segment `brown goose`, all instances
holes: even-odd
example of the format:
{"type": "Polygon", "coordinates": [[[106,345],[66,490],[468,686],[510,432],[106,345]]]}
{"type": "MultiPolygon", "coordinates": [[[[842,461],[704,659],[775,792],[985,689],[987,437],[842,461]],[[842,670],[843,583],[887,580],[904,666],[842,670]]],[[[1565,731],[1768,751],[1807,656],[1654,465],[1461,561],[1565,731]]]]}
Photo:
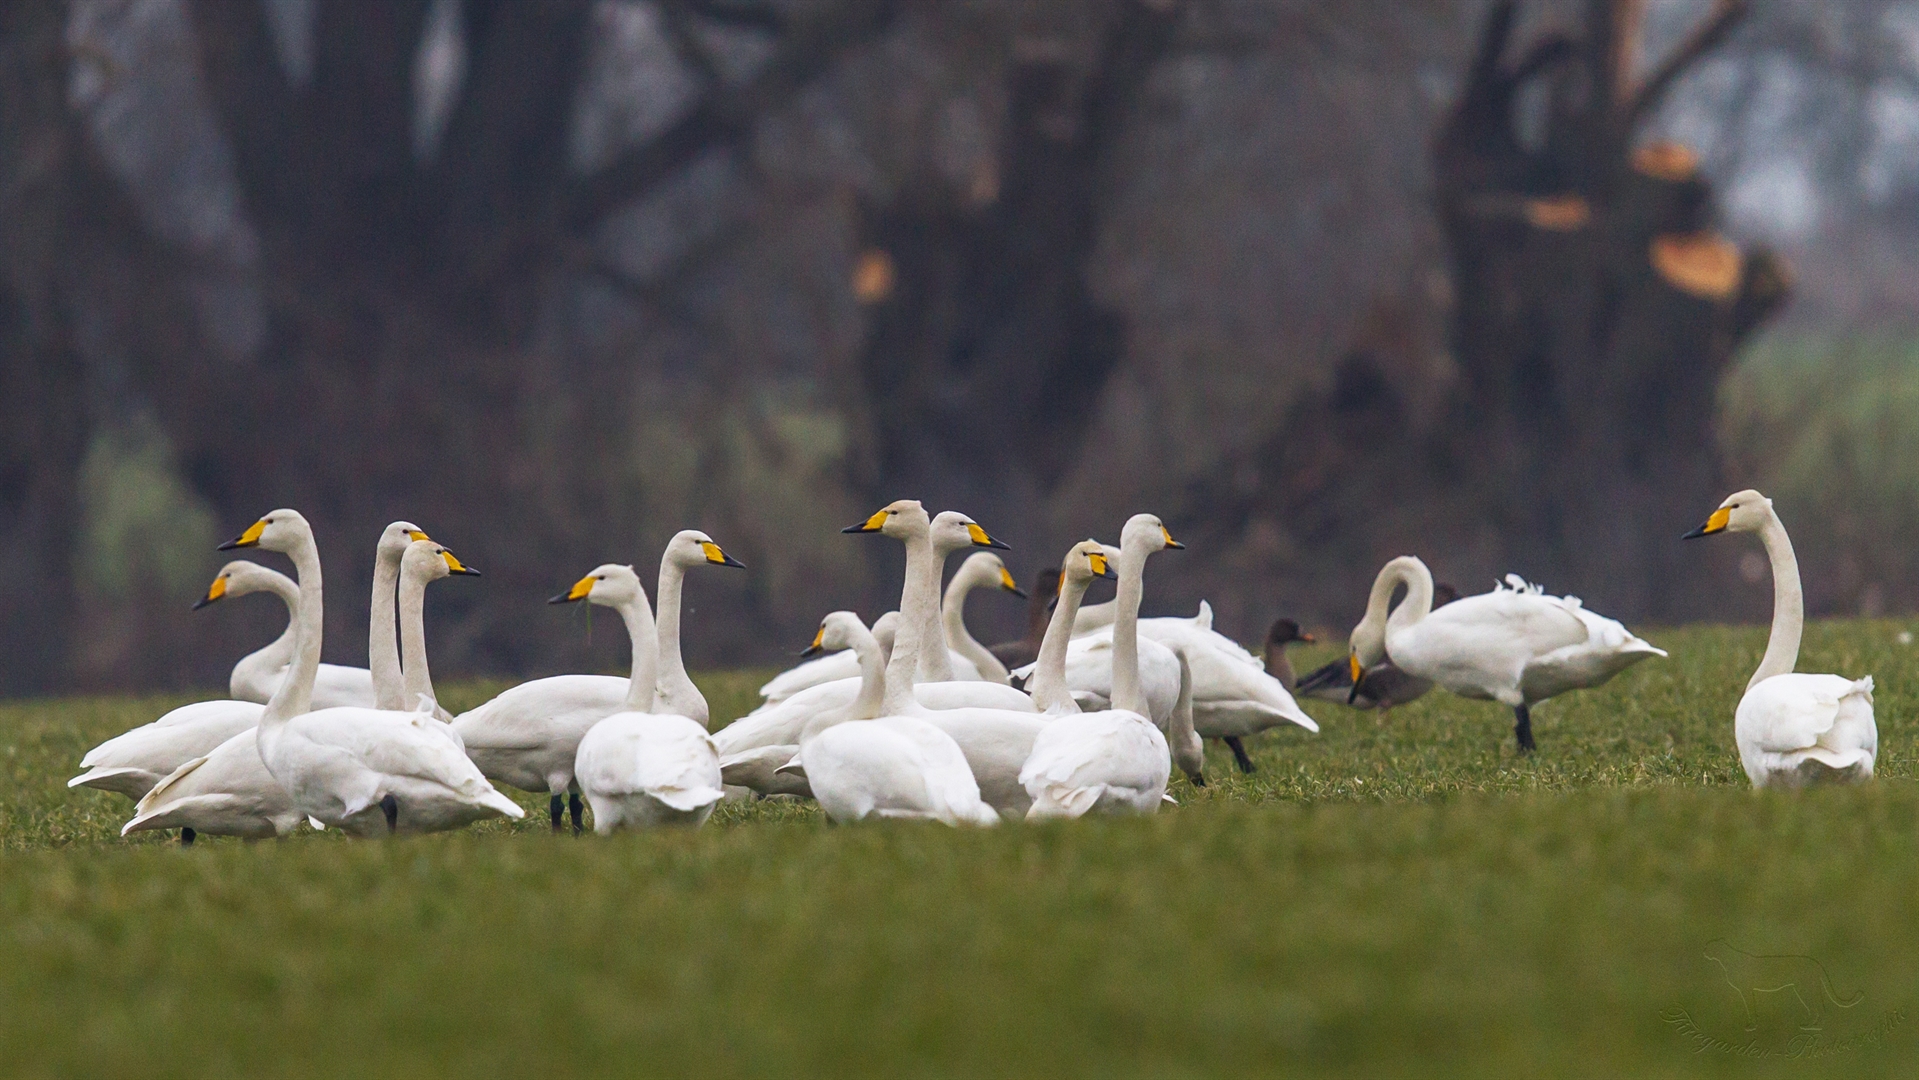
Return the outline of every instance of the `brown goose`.
{"type": "MultiPolygon", "coordinates": [[[[1401,671],[1388,661],[1367,671],[1361,680],[1357,695],[1352,694],[1353,683],[1350,659],[1341,658],[1313,671],[1300,680],[1295,690],[1302,695],[1351,705],[1361,709],[1379,709],[1382,721],[1393,707],[1416,699],[1432,689],[1432,682],[1401,671]]],[[[1459,598],[1458,590],[1449,584],[1437,583],[1434,587],[1434,608],[1440,607],[1459,598]]]]}

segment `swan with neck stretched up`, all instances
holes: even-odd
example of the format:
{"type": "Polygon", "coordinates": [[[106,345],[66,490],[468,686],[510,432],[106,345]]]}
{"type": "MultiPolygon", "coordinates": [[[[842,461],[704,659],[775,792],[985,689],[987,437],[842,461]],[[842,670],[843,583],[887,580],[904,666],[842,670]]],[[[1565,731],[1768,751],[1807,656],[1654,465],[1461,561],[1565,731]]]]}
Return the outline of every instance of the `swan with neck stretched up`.
{"type": "MultiPolygon", "coordinates": [[[[560,675],[523,682],[455,719],[454,728],[464,738],[469,755],[491,780],[528,791],[549,793],[550,827],[559,832],[569,810],[576,833],[582,828],[583,805],[574,772],[581,738],[599,721],[627,709],[631,678],[597,675],[560,675]]],[[[649,632],[642,634],[634,620],[622,611],[632,651],[630,670],[639,670],[644,650],[647,669],[658,673],[654,693],[676,704],[678,712],[706,725],[709,707],[684,670],[678,634],[684,570],[699,565],[741,567],[703,531],[685,530],[673,536],[662,556],[660,572],[660,620],[656,626],[648,612],[649,632]]],[[[551,598],[549,604],[566,604],[587,598],[577,583],[574,589],[551,598]]]]}
{"type": "MultiPolygon", "coordinates": [[[[382,818],[387,833],[444,831],[491,817],[523,818],[523,811],[489,784],[481,772],[443,732],[431,714],[355,708],[307,711],[322,644],[323,580],[310,526],[298,512],[281,508],[264,516],[226,547],[259,547],[284,553],[295,563],[301,595],[300,631],[290,674],[261,713],[257,736],[260,755],[270,774],[286,789],[296,810],[323,823],[357,833],[373,832],[382,818]]],[[[421,557],[442,559],[430,542],[418,541],[421,557]]]]}
{"type": "MultiPolygon", "coordinates": [[[[122,836],[149,830],[181,829],[182,842],[190,845],[197,834],[237,836],[254,839],[288,834],[304,819],[281,784],[267,770],[259,751],[257,726],[232,737],[210,753],[187,762],[151,789],[138,803],[135,817],[122,828],[122,836]]],[[[400,620],[400,644],[406,655],[405,690],[422,709],[435,699],[424,647],[424,593],[427,584],[455,573],[472,573],[437,543],[420,542],[417,550],[408,547],[395,562],[400,620]]]]}
{"type": "Polygon", "coordinates": [[[1433,577],[1425,564],[1416,557],[1402,556],[1389,561],[1375,578],[1364,617],[1350,635],[1350,662],[1355,694],[1371,668],[1388,659],[1405,673],[1431,681],[1463,697],[1497,701],[1515,710],[1515,737],[1521,753],[1536,749],[1529,716],[1532,705],[1572,690],[1599,686],[1631,665],[1666,652],[1633,635],[1622,624],[1588,610],[1577,597],[1552,597],[1514,575],[1490,593],[1464,597],[1435,610],[1433,577]],[[1400,584],[1407,588],[1405,599],[1387,615],[1391,597],[1400,584]]]}
{"type": "Polygon", "coordinates": [[[1757,532],[1771,564],[1774,590],[1774,612],[1766,651],[1735,712],[1735,738],[1744,770],[1755,787],[1798,787],[1821,783],[1866,781],[1872,779],[1878,742],[1871,675],[1855,680],[1840,675],[1794,673],[1803,629],[1803,597],[1797,561],[1788,535],[1770,500],[1750,488],[1730,496],[1688,539],[1728,532],[1757,532]]]}
{"type": "MultiPolygon", "coordinates": [[[[1129,520],[1122,533],[1118,607],[1112,629],[1112,709],[1088,713],[1065,706],[1073,700],[1051,662],[1065,651],[1042,646],[1040,665],[1035,671],[1034,699],[1059,716],[1040,732],[1018,779],[1031,798],[1027,819],[1074,818],[1090,813],[1154,813],[1166,795],[1172,761],[1172,745],[1151,718],[1140,680],[1138,621],[1145,564],[1149,555],[1176,545],[1158,517],[1142,513],[1129,520]]],[[[1076,583],[1080,591],[1106,568],[1104,552],[1084,543],[1075,547],[1062,569],[1063,583],[1076,583]]],[[[1074,611],[1062,610],[1055,617],[1065,627],[1070,627],[1074,611]]],[[[1187,721],[1191,722],[1190,678],[1186,683],[1187,721]]],[[[1180,737],[1197,738],[1189,726],[1180,737]]],[[[1069,607],[1062,588],[1061,609],[1069,607]]]]}
{"type": "MultiPolygon", "coordinates": [[[[841,611],[825,616],[809,650],[844,649],[853,651],[861,666],[860,690],[852,701],[813,713],[799,735],[796,758],[781,768],[784,773],[804,773],[810,790],[832,822],[845,823],[873,817],[938,821],[950,825],[995,825],[1000,819],[995,809],[984,801],[967,759],[954,739],[920,718],[881,714],[912,707],[910,668],[901,671],[902,684],[893,684],[891,672],[903,641],[896,639],[893,657],[883,659],[876,640],[853,613],[841,611]]],[[[903,623],[898,633],[912,652],[923,623],[903,623]]],[[[908,660],[916,668],[917,656],[908,660]]]]}
{"type": "Polygon", "coordinates": [[[704,725],[658,701],[660,648],[653,616],[637,574],[628,566],[605,564],[583,578],[565,595],[616,609],[630,630],[633,660],[624,707],[593,725],[580,737],[572,774],[593,812],[595,831],[603,835],[628,826],[701,825],[724,794],[717,751],[704,725]]]}
{"type": "MultiPolygon", "coordinates": [[[[256,593],[270,593],[282,601],[289,617],[285,629],[274,641],[237,661],[232,670],[228,686],[231,699],[264,704],[283,680],[293,651],[297,618],[298,590],[292,579],[278,571],[247,560],[235,560],[223,566],[193,610],[199,610],[228,599],[256,593]]],[[[375,704],[373,679],[369,669],[321,663],[313,696],[317,707],[375,704]]]]}

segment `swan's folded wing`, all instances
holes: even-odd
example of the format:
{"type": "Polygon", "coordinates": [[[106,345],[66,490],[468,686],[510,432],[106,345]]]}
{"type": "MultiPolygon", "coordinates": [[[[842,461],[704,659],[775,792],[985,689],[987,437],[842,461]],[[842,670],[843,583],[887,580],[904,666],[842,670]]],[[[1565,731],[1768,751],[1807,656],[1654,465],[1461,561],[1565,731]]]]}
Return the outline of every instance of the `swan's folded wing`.
{"type": "Polygon", "coordinates": [[[469,757],[437,727],[436,721],[428,714],[397,714],[376,710],[341,708],[312,713],[295,720],[314,733],[314,741],[325,741],[352,755],[373,772],[437,783],[466,797],[477,798],[492,787],[469,757]]]}
{"type": "Polygon", "coordinates": [[[775,703],[813,686],[843,678],[859,676],[858,654],[851,650],[844,650],[804,662],[774,677],[759,689],[759,695],[770,703],[775,703]]]}
{"type": "Polygon", "coordinates": [[[455,718],[451,726],[467,747],[486,750],[530,750],[548,745],[558,732],[576,737],[600,719],[624,708],[629,680],[612,676],[568,675],[538,679],[508,689],[487,702],[455,718]]]}
{"type": "Polygon", "coordinates": [[[689,810],[718,800],[724,795],[718,756],[709,737],[689,720],[683,725],[661,725],[648,733],[643,746],[633,759],[633,770],[626,779],[632,792],[643,792],[678,810],[689,810]]]}
{"type": "Polygon", "coordinates": [[[1588,641],[1590,634],[1586,621],[1555,598],[1504,589],[1460,599],[1432,611],[1421,623],[1436,631],[1443,629],[1456,648],[1471,652],[1479,643],[1502,652],[1518,641],[1534,656],[1588,641]]]}
{"type": "MultiPolygon", "coordinates": [[[[1749,689],[1736,711],[1736,732],[1741,743],[1769,753],[1785,753],[1813,748],[1832,730],[1839,715],[1842,700],[1859,691],[1859,683],[1834,675],[1791,673],[1770,677],[1749,689]]],[[[1870,680],[1862,680],[1868,703],[1871,687],[1870,680]]]]}

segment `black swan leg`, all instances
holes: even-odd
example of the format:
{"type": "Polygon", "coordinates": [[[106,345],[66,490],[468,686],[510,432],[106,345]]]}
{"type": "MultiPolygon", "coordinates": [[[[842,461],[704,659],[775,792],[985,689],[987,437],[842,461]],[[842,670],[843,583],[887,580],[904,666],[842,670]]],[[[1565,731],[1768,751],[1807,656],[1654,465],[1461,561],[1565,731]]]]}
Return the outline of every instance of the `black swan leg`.
{"type": "Polygon", "coordinates": [[[1520,753],[1532,753],[1536,748],[1531,725],[1529,709],[1527,705],[1523,703],[1515,708],[1516,723],[1514,729],[1520,753]]]}
{"type": "Polygon", "coordinates": [[[180,834],[180,842],[182,846],[192,846],[196,840],[197,834],[193,828],[189,827],[182,827],[180,834]]]}
{"type": "Polygon", "coordinates": [[[397,832],[398,803],[395,797],[390,793],[382,797],[379,804],[385,817],[389,830],[390,835],[397,832]]]}
{"type": "Polygon", "coordinates": [[[1249,774],[1255,772],[1255,766],[1245,749],[1239,736],[1224,736],[1222,740],[1233,752],[1237,766],[1241,772],[1249,774]]]}
{"type": "Polygon", "coordinates": [[[559,793],[553,793],[550,798],[549,809],[551,832],[558,833],[562,830],[565,808],[565,797],[559,793]]]}
{"type": "Polygon", "coordinates": [[[583,802],[579,793],[574,792],[569,794],[568,802],[573,833],[576,837],[583,832],[583,802]]]}

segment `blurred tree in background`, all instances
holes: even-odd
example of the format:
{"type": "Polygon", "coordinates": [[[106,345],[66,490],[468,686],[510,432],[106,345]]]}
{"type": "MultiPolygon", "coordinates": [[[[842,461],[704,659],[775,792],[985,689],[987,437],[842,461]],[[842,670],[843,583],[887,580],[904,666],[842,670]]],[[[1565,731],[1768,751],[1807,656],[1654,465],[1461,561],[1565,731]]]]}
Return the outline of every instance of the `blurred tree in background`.
{"type": "MultiPolygon", "coordinates": [[[[1719,386],[1741,343],[1786,300],[1795,341],[1894,325],[1913,310],[1910,239],[1919,220],[1919,11],[1896,0],[1411,5],[1373,0],[24,0],[0,7],[0,447],[0,689],[215,680],[279,613],[184,613],[219,561],[210,546],[272,506],[298,506],[316,523],[329,570],[329,657],[359,662],[371,538],[391,518],[413,519],[489,575],[434,595],[433,649],[449,671],[540,672],[581,666],[579,630],[537,601],[607,558],[649,567],[673,530],[707,528],[752,569],[691,586],[690,650],[697,663],[771,659],[832,606],[876,614],[897,597],[898,553],[840,538],[836,528],[897,496],[968,511],[1011,542],[1022,578],[1089,533],[1111,539],[1127,513],[1152,508],[1194,543],[1155,575],[1154,609],[1181,612],[1210,597],[1226,630],[1249,637],[1279,612],[1344,623],[1384,557],[1415,551],[1465,585],[1514,569],[1638,620],[1726,615],[1738,557],[1666,544],[1759,462],[1752,425],[1790,423],[1719,386]],[[1721,459],[1715,412],[1737,407],[1748,449],[1721,459]]],[[[1896,559],[1812,588],[1815,605],[1919,600],[1896,559]]],[[[969,614],[1013,633],[1019,614],[977,603],[969,614]]]]}

